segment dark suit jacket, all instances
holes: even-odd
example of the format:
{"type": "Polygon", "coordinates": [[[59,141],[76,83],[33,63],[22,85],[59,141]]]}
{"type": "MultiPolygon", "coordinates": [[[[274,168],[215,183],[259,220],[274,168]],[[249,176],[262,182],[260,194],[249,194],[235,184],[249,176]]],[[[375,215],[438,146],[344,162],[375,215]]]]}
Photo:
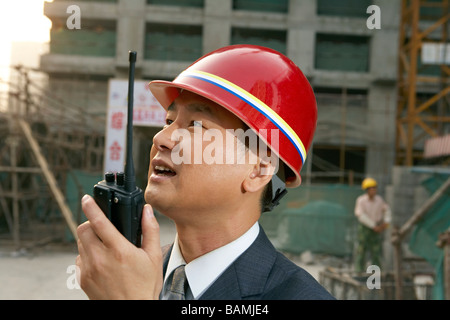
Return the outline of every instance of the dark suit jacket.
{"type": "MultiPolygon", "coordinates": [[[[233,262],[199,298],[201,300],[248,300],[252,299],[271,300],[314,299],[334,299],[311,275],[302,268],[295,264],[275,249],[260,225],[260,231],[258,236],[251,246],[233,262]]],[[[163,252],[163,273],[165,274],[170,256],[172,246],[167,246],[163,252]]]]}

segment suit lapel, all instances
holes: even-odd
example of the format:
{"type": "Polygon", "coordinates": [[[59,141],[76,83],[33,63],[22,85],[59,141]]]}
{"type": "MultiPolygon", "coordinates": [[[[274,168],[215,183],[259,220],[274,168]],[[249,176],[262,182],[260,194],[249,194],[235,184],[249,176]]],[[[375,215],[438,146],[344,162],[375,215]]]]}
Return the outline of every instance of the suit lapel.
{"type": "Polygon", "coordinates": [[[260,225],[260,233],[252,245],[228,267],[225,271],[210,287],[199,299],[203,300],[227,299],[238,300],[248,297],[261,295],[264,291],[269,273],[272,268],[276,258],[276,251],[260,225]]]}
{"type": "Polygon", "coordinates": [[[242,294],[240,290],[239,282],[235,268],[231,264],[222,274],[199,298],[199,300],[242,300],[242,294]]]}

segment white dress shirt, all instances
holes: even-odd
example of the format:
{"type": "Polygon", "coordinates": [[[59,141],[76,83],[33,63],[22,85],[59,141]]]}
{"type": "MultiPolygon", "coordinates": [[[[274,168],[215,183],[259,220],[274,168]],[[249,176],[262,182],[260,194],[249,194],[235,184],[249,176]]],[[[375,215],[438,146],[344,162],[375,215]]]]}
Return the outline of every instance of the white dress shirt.
{"type": "Polygon", "coordinates": [[[165,292],[166,282],[169,277],[176,268],[181,265],[185,265],[185,272],[188,280],[190,292],[188,296],[192,293],[193,299],[198,299],[231,264],[252,244],[259,234],[259,225],[257,221],[247,232],[237,239],[223,246],[205,254],[195,259],[187,265],[181,253],[178,242],[178,234],[176,235],[167,268],[164,281],[163,291],[160,298],[165,299],[165,292]]]}

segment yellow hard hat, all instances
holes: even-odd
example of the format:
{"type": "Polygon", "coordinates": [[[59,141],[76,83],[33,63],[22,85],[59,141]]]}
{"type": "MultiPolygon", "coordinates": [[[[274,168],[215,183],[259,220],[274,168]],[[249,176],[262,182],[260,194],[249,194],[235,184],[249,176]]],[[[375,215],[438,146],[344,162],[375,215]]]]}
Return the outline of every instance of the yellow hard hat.
{"type": "Polygon", "coordinates": [[[362,189],[365,190],[372,187],[376,187],[377,186],[377,182],[372,178],[365,178],[362,183],[362,189]]]}

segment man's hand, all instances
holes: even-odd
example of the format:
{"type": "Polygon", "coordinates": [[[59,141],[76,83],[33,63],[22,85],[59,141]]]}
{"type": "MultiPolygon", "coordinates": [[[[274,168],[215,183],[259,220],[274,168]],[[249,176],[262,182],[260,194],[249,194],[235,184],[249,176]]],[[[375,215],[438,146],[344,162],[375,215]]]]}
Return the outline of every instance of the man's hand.
{"type": "Polygon", "coordinates": [[[81,287],[90,299],[158,299],[162,286],[162,256],[159,237],[159,226],[154,216],[151,206],[147,204],[144,206],[141,223],[142,227],[142,247],[138,248],[121,235],[97,205],[92,197],[85,195],[82,200],[82,209],[89,221],[80,225],[77,230],[79,255],[76,259],[76,264],[81,272],[79,282],[81,287]]]}
{"type": "Polygon", "coordinates": [[[389,225],[387,223],[383,222],[381,223],[376,225],[373,229],[375,232],[380,233],[384,231],[389,225]]]}

